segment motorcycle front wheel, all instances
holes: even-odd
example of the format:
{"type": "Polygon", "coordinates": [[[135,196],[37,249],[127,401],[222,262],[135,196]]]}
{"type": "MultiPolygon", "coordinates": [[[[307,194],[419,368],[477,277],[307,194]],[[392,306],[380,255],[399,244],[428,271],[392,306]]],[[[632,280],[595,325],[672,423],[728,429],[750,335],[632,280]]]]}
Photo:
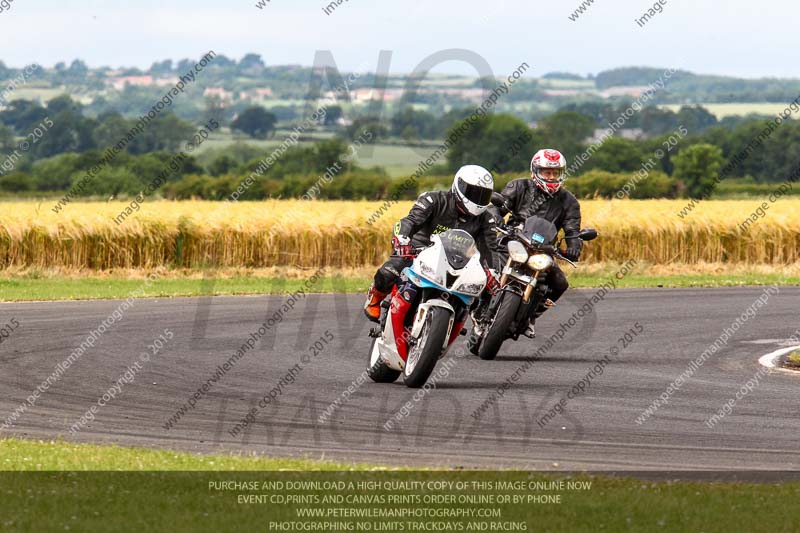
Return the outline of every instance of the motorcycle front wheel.
{"type": "Polygon", "coordinates": [[[432,307],[427,313],[419,336],[415,343],[409,349],[407,361],[403,372],[405,385],[410,388],[419,388],[424,385],[432,372],[441,354],[447,338],[447,331],[450,319],[450,313],[443,308],[432,307]]]}
{"type": "Polygon", "coordinates": [[[504,291],[494,319],[490,324],[484,334],[484,338],[480,344],[478,355],[482,360],[493,360],[507,337],[507,333],[511,324],[515,317],[521,303],[521,298],[518,294],[508,291],[504,291]]]}

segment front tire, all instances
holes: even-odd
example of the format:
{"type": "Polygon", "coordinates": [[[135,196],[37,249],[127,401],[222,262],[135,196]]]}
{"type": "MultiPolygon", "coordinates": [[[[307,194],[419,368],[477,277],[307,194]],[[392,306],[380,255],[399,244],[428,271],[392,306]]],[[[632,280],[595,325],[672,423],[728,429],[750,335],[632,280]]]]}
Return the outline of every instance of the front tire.
{"type": "Polygon", "coordinates": [[[397,380],[401,372],[388,367],[380,355],[377,343],[378,339],[374,338],[370,350],[370,356],[369,365],[367,371],[368,376],[375,382],[380,383],[392,383],[397,380]]]}
{"type": "Polygon", "coordinates": [[[405,385],[410,388],[419,388],[424,385],[432,372],[441,354],[447,339],[448,327],[450,319],[450,313],[443,308],[431,307],[428,312],[417,342],[409,351],[408,358],[403,372],[405,385]]]}
{"type": "Polygon", "coordinates": [[[484,360],[493,360],[507,337],[508,330],[518,311],[521,301],[521,296],[513,292],[507,291],[503,295],[496,315],[486,331],[478,353],[479,357],[484,360]]]}

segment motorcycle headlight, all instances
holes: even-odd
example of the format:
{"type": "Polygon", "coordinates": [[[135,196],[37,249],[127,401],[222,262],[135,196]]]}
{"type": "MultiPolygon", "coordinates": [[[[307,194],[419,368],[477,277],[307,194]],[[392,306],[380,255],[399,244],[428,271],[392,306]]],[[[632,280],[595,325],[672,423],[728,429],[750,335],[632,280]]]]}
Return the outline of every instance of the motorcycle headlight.
{"type": "Polygon", "coordinates": [[[437,284],[442,285],[443,281],[442,276],[438,275],[434,269],[427,265],[421,264],[420,266],[421,274],[425,277],[437,284]]]}
{"type": "Polygon", "coordinates": [[[545,270],[549,268],[553,265],[554,261],[549,255],[545,254],[537,254],[532,256],[531,256],[527,263],[529,267],[535,270],[545,270]]]}
{"type": "Polygon", "coordinates": [[[514,240],[508,242],[508,249],[510,258],[515,262],[519,263],[523,263],[528,260],[528,253],[523,244],[518,241],[512,241],[514,240]]]}
{"type": "Polygon", "coordinates": [[[470,283],[462,285],[458,288],[458,292],[465,294],[474,295],[479,295],[483,289],[485,285],[474,283],[470,283]]]}

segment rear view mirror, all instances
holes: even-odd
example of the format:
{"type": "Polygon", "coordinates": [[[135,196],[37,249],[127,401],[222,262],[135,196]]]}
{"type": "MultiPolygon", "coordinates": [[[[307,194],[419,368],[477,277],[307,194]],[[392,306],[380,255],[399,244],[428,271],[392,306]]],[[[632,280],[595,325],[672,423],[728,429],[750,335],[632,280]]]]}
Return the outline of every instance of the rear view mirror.
{"type": "Polygon", "coordinates": [[[581,230],[579,234],[579,238],[583,241],[590,241],[596,239],[598,235],[598,233],[595,229],[588,228],[581,230]]]}

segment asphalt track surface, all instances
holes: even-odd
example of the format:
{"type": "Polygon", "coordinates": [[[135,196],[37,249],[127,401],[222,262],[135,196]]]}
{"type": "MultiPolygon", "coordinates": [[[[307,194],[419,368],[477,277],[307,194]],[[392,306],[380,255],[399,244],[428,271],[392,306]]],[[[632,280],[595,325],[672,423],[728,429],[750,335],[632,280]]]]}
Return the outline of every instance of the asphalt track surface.
{"type": "MultiPolygon", "coordinates": [[[[370,324],[361,316],[362,295],[310,295],[291,310],[169,430],[164,424],[286,300],[286,296],[140,299],[9,428],[0,434],[205,452],[240,452],[419,466],[508,467],[542,470],[800,470],[800,418],[797,411],[800,376],[772,370],[711,429],[704,424],[759,371],[758,357],[779,348],[798,326],[799,287],[785,287],[769,301],[648,420],[638,425],[636,419],[692,361],[764,293],[762,288],[614,290],[477,420],[471,415],[595,290],[573,290],[537,324],[539,339],[506,343],[495,362],[464,356],[465,338],[457,339],[448,375],[418,401],[401,380],[391,385],[366,382],[323,424],[317,419],[364,370],[370,341],[367,335],[370,324]],[[174,336],[107,405],[97,410],[96,419],[73,436],[68,430],[167,328],[174,336]],[[569,401],[564,412],[540,427],[537,421],[615,346],[621,347],[582,395],[569,401]],[[255,417],[255,421],[234,437],[229,431],[294,367],[296,375],[255,417]],[[644,331],[623,349],[619,338],[638,321],[644,331]],[[383,427],[408,400],[412,409],[390,431],[383,427]],[[308,348],[327,333],[334,339],[314,358],[308,348]]],[[[119,307],[120,301],[0,303],[0,323],[13,317],[21,324],[0,346],[0,424],[6,419],[103,320],[119,307]]]]}

